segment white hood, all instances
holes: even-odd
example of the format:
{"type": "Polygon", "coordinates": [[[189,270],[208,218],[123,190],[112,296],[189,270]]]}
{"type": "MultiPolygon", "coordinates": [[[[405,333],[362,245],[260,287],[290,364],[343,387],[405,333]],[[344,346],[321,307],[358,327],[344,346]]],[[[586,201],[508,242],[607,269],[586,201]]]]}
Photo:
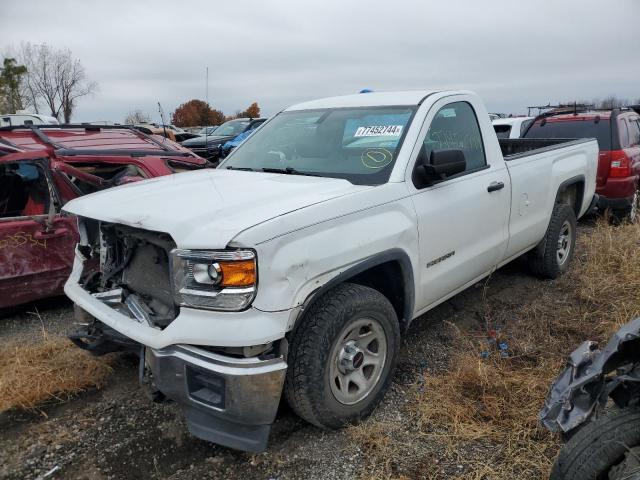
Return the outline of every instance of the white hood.
{"type": "Polygon", "coordinates": [[[317,177],[213,169],[171,175],[152,179],[106,190],[73,200],[64,206],[65,211],[79,216],[156,231],[169,233],[180,248],[223,248],[242,231],[268,220],[305,207],[372,187],[356,186],[345,180],[317,177]]]}

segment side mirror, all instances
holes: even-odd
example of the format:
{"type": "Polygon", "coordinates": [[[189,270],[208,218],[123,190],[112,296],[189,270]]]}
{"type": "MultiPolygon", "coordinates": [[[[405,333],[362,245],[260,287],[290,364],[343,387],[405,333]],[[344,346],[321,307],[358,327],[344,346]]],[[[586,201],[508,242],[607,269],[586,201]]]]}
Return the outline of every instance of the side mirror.
{"type": "Polygon", "coordinates": [[[466,167],[466,160],[463,150],[442,150],[432,151],[428,159],[425,147],[423,145],[418,156],[413,175],[413,180],[416,187],[422,188],[444,179],[465,171],[466,167]]]}

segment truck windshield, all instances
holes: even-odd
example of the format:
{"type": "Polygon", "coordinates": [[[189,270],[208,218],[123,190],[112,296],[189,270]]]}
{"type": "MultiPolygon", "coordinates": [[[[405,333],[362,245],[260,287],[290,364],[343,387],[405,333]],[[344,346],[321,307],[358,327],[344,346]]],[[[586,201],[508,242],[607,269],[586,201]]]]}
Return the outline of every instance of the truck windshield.
{"type": "Polygon", "coordinates": [[[276,170],[292,174],[313,175],[345,179],[355,184],[378,185],[387,181],[405,135],[406,130],[415,110],[413,106],[393,107],[341,108],[283,112],[275,117],[247,139],[219,168],[229,168],[262,171],[276,170]]]}

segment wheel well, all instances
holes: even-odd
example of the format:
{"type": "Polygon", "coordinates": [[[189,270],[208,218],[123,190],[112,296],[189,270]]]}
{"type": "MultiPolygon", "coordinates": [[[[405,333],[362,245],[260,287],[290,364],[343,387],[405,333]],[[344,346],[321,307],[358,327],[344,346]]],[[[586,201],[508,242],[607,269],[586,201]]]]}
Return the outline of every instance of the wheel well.
{"type": "Polygon", "coordinates": [[[556,198],[556,203],[563,203],[572,207],[577,217],[579,216],[583,200],[584,192],[584,180],[574,179],[576,180],[571,180],[561,185],[556,198]]]}
{"type": "Polygon", "coordinates": [[[403,274],[401,265],[396,261],[390,261],[372,267],[344,281],[369,287],[378,291],[386,297],[392,305],[400,322],[401,329],[404,329],[410,320],[410,315],[406,311],[407,300],[403,274]]]}
{"type": "Polygon", "coordinates": [[[300,320],[309,309],[312,304],[334,287],[345,282],[362,285],[375,289],[387,298],[393,306],[399,320],[401,331],[404,331],[412,320],[414,304],[414,282],[412,265],[407,253],[400,249],[391,249],[379,253],[362,261],[354,266],[342,272],[310,295],[305,301],[299,314],[294,323],[292,333],[296,330],[300,320]]]}

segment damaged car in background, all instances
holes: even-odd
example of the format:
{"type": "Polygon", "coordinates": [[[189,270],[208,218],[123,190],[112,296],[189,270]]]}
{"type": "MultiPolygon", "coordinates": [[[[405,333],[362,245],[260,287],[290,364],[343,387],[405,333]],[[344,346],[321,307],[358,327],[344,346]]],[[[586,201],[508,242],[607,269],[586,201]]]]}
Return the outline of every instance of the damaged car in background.
{"type": "Polygon", "coordinates": [[[210,161],[215,165],[221,160],[221,147],[226,143],[232,140],[242,133],[255,129],[267,120],[265,118],[241,118],[230,120],[217,127],[213,133],[202,135],[186,140],[181,143],[182,146],[191,150],[196,154],[210,161]]]}
{"type": "Polygon", "coordinates": [[[640,478],[640,318],[636,318],[618,330],[601,350],[596,342],[586,341],[570,355],[566,367],[553,384],[540,415],[540,422],[552,432],[560,433],[567,441],[556,460],[551,475],[551,480],[575,480],[588,479],[631,480],[640,478]]]}
{"type": "Polygon", "coordinates": [[[78,241],[77,222],[74,217],[62,213],[61,208],[69,200],[104,189],[177,172],[204,168],[205,161],[177,144],[127,127],[116,127],[48,125],[36,126],[0,127],[0,310],[44,298],[63,294],[63,286],[71,271],[75,245],[78,241]]]}

